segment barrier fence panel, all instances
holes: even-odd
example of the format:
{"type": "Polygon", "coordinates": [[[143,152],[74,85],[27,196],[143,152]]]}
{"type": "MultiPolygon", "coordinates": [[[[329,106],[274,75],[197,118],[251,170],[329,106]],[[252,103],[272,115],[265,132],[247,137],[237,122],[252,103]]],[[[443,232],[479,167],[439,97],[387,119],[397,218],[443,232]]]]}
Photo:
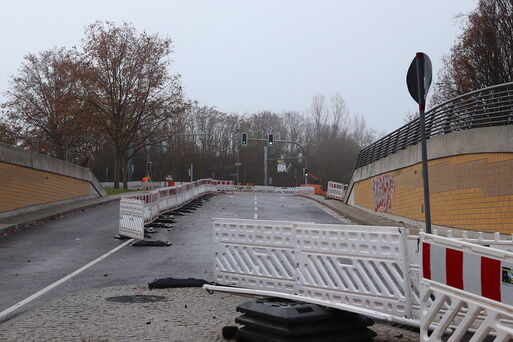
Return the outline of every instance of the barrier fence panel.
{"type": "Polygon", "coordinates": [[[410,295],[406,251],[406,232],[404,228],[331,225],[308,223],[255,220],[221,219],[214,219],[214,232],[216,280],[219,284],[289,294],[295,294],[301,297],[343,304],[396,316],[400,319],[410,316],[410,295]]]}
{"type": "Polygon", "coordinates": [[[386,313],[401,317],[410,317],[410,293],[406,252],[406,232],[405,228],[386,227],[314,224],[296,223],[295,230],[297,245],[300,252],[298,256],[300,285],[298,293],[303,296],[334,301],[386,313]]]}
{"type": "Polygon", "coordinates": [[[330,181],[328,181],[328,187],[326,195],[327,198],[331,198],[341,200],[343,200],[348,186],[347,184],[338,183],[330,181]]]}
{"type": "Polygon", "coordinates": [[[495,336],[494,341],[511,341],[513,337],[513,253],[497,249],[470,243],[459,240],[428,234],[421,234],[421,247],[422,273],[420,285],[421,320],[421,341],[441,341],[444,334],[447,341],[461,341],[468,331],[474,332],[470,341],[474,342],[490,340],[489,335],[495,336]],[[435,330],[429,330],[430,326],[435,326],[435,330]]]}
{"type": "Polygon", "coordinates": [[[296,190],[298,194],[315,194],[315,188],[313,187],[303,186],[305,187],[296,187],[296,190]]]}
{"type": "Polygon", "coordinates": [[[124,199],[120,201],[120,217],[119,234],[125,236],[137,239],[144,240],[144,230],[143,201],[138,199],[124,199]]]}
{"type": "MultiPolygon", "coordinates": [[[[440,231],[433,228],[433,235],[439,235],[457,241],[461,241],[481,245],[511,252],[513,252],[513,235],[501,235],[500,233],[488,234],[481,232],[457,230],[458,237],[452,230],[446,230],[440,231]]],[[[407,252],[409,268],[409,276],[411,284],[411,289],[412,317],[416,319],[420,319],[420,308],[421,298],[420,300],[421,258],[420,237],[415,235],[409,235],[407,238],[407,252]]],[[[455,319],[458,320],[457,316],[455,319]]]]}
{"type": "Polygon", "coordinates": [[[258,221],[252,220],[215,218],[213,222],[216,281],[223,284],[248,288],[293,293],[297,292],[295,253],[295,244],[293,226],[291,222],[267,221],[258,221]]]}
{"type": "Polygon", "coordinates": [[[486,238],[481,234],[471,237],[463,232],[459,238],[434,235],[407,236],[406,228],[316,224],[312,223],[230,219],[214,219],[214,241],[216,280],[218,284],[237,287],[208,286],[213,290],[274,296],[306,301],[371,315],[405,324],[421,327],[421,341],[513,341],[513,251],[512,239],[496,234],[486,238]]]}

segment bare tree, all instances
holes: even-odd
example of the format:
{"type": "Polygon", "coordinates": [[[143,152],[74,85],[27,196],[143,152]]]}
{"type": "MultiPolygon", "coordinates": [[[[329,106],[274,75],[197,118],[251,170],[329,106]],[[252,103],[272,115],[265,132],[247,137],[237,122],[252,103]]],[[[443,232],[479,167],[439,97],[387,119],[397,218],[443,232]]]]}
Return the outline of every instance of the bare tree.
{"type": "Polygon", "coordinates": [[[432,101],[436,104],[465,93],[485,87],[513,81],[513,31],[513,2],[509,0],[480,0],[476,9],[466,16],[462,33],[455,42],[450,54],[443,59],[444,66],[439,73],[439,80],[435,85],[435,90],[432,101]]]}
{"type": "Polygon", "coordinates": [[[352,131],[351,133],[352,137],[358,146],[362,148],[368,145],[373,141],[375,136],[375,132],[370,128],[369,128],[367,123],[365,119],[362,114],[356,114],[353,119],[352,131]]]}
{"type": "Polygon", "coordinates": [[[84,165],[97,145],[94,141],[95,126],[88,122],[88,112],[90,108],[87,104],[78,99],[79,90],[78,86],[69,70],[69,66],[76,63],[77,55],[72,51],[61,48],[42,52],[37,55],[30,54],[25,57],[17,75],[11,78],[10,87],[6,94],[8,101],[1,106],[8,119],[8,123],[22,145],[43,152],[48,153],[58,158],[72,160],[84,165]]]}
{"type": "Polygon", "coordinates": [[[0,121],[0,142],[3,143],[12,145],[16,144],[16,137],[15,139],[16,134],[15,133],[9,126],[6,122],[0,121]]]}
{"type": "Polygon", "coordinates": [[[134,27],[126,23],[118,26],[110,22],[97,22],[87,27],[83,41],[83,51],[77,73],[77,79],[81,84],[85,101],[92,106],[94,120],[111,140],[116,153],[116,159],[114,175],[114,187],[119,187],[119,171],[122,170],[124,187],[128,186],[125,167],[128,157],[129,148],[135,153],[145,146],[162,142],[166,133],[176,127],[178,117],[183,113],[186,105],[182,95],[182,88],[179,81],[179,75],[171,75],[168,70],[172,41],[168,38],[161,38],[158,34],[137,33],[134,27]]]}
{"type": "Polygon", "coordinates": [[[347,130],[347,121],[348,112],[343,98],[340,93],[336,93],[331,99],[331,101],[332,131],[341,132],[347,130]]]}
{"type": "Polygon", "coordinates": [[[408,111],[408,112],[404,114],[403,119],[404,122],[407,123],[408,123],[418,118],[419,117],[419,113],[417,112],[412,112],[408,111]]]}

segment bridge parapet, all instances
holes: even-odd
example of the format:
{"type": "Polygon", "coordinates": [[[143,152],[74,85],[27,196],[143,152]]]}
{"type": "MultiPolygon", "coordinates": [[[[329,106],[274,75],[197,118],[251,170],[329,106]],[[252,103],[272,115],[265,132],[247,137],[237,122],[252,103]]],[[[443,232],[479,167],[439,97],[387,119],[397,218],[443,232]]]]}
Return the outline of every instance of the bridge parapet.
{"type": "MultiPolygon", "coordinates": [[[[513,83],[507,83],[463,95],[433,108],[426,119],[429,138],[427,142],[432,223],[435,228],[456,228],[492,232],[513,233],[513,183],[513,124],[513,83]]],[[[346,203],[381,216],[422,228],[424,219],[421,156],[418,132],[418,120],[414,120],[364,149],[360,153],[345,199],[346,203]]]]}

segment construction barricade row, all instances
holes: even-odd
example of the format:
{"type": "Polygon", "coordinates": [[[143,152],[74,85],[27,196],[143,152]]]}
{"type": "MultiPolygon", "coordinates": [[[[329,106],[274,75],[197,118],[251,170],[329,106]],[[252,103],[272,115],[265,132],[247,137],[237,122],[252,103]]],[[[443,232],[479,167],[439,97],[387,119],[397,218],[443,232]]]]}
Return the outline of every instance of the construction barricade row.
{"type": "Polygon", "coordinates": [[[504,238],[497,234],[487,238],[482,234],[471,236],[464,232],[458,237],[443,237],[432,234],[407,235],[404,227],[387,227],[319,224],[299,222],[251,220],[215,218],[213,223],[216,285],[205,285],[207,289],[220,291],[279,297],[319,304],[421,328],[421,340],[426,341],[441,341],[444,334],[449,341],[461,341],[464,334],[474,334],[471,341],[484,341],[487,335],[496,336],[495,341],[513,341],[513,242],[511,236],[504,238]]]}
{"type": "Polygon", "coordinates": [[[177,208],[204,194],[217,192],[217,188],[212,179],[204,179],[193,182],[171,187],[160,188],[147,193],[141,194],[123,196],[120,201],[120,220],[119,235],[140,239],[144,239],[144,225],[154,221],[158,218],[160,214],[164,213],[177,208]]]}
{"type": "Polygon", "coordinates": [[[280,188],[269,186],[238,186],[234,185],[234,181],[226,180],[220,180],[204,179],[189,183],[184,183],[171,187],[165,187],[144,193],[132,195],[123,196],[120,201],[120,219],[119,234],[125,236],[140,239],[144,239],[144,225],[152,222],[158,218],[160,214],[180,207],[197,197],[207,193],[222,192],[253,192],[297,195],[298,194],[313,193],[314,189],[310,187],[280,188]]]}
{"type": "Polygon", "coordinates": [[[227,185],[225,184],[221,184],[217,186],[218,191],[229,192],[252,193],[266,193],[273,194],[290,195],[311,194],[315,194],[315,188],[306,186],[300,187],[283,187],[263,186],[259,186],[235,185],[231,184],[227,185]]]}
{"type": "Polygon", "coordinates": [[[327,198],[331,198],[341,200],[343,200],[345,196],[347,189],[348,185],[346,184],[338,183],[330,181],[329,180],[326,195],[327,198]]]}

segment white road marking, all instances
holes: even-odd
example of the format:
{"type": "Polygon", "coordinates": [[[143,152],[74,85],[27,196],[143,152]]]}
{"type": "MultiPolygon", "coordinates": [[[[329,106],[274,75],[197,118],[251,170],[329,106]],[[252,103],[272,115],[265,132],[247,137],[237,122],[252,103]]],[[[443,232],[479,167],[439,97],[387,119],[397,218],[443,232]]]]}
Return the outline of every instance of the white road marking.
{"type": "Polygon", "coordinates": [[[255,195],[254,206],[255,204],[254,211],[255,209],[254,219],[258,219],[258,212],[257,214],[258,208],[258,203],[256,193],[255,195]]]}
{"type": "Polygon", "coordinates": [[[112,254],[128,244],[134,241],[134,239],[131,239],[118,246],[94,260],[85,265],[64,277],[51,284],[39,291],[23,300],[8,308],[1,312],[0,313],[0,319],[5,316],[26,304],[30,302],[54,288],[68,280],[112,254]]]}

